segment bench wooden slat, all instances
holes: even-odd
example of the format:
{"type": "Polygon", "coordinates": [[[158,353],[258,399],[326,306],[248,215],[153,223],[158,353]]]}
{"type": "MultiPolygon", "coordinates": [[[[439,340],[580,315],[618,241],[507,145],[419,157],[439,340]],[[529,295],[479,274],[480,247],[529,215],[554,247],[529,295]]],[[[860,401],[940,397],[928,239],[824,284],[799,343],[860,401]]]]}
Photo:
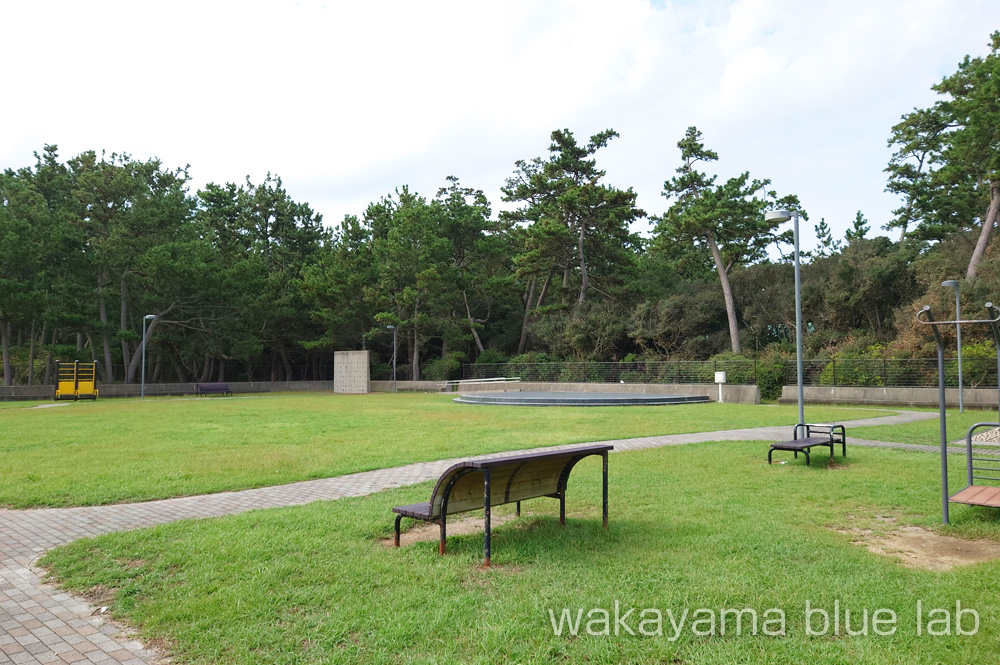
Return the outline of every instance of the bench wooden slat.
{"type": "Polygon", "coordinates": [[[982,486],[977,486],[973,485],[968,487],[950,498],[951,502],[990,507],[1000,507],[1000,487],[982,486]]]}

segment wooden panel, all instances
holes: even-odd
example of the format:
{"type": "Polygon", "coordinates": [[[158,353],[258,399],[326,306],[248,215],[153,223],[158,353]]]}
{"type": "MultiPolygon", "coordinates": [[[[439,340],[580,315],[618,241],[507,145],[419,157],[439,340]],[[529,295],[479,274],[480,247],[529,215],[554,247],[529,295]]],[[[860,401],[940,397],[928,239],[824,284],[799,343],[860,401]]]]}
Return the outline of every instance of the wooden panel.
{"type": "MultiPolygon", "coordinates": [[[[492,467],[491,472],[491,506],[497,506],[511,502],[544,496],[556,492],[560,474],[572,457],[547,457],[534,462],[521,462],[502,467],[492,467]],[[508,484],[513,474],[509,498],[507,494],[508,484]]],[[[447,511],[449,515],[483,508],[483,475],[479,470],[466,473],[455,484],[449,496],[447,511]]],[[[441,486],[439,494],[434,497],[434,515],[440,514],[445,487],[441,486]]]]}
{"type": "Polygon", "coordinates": [[[534,466],[527,466],[518,473],[510,489],[509,500],[516,501],[548,495],[557,492],[559,476],[570,460],[564,460],[556,467],[549,467],[541,468],[534,466]]]}
{"type": "Polygon", "coordinates": [[[978,486],[970,486],[955,495],[950,499],[952,502],[992,507],[1000,507],[1000,487],[978,486]]]}

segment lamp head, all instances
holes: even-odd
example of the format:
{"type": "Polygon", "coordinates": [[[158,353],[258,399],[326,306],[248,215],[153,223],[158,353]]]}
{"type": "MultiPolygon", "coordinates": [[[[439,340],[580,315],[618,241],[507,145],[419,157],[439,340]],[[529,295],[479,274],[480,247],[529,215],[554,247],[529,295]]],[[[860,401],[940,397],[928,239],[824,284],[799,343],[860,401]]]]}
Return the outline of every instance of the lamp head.
{"type": "Polygon", "coordinates": [[[765,220],[771,222],[779,222],[779,223],[788,221],[792,218],[793,212],[786,210],[773,210],[765,213],[765,220]]]}
{"type": "Polygon", "coordinates": [[[946,280],[941,282],[942,287],[956,288],[959,286],[959,282],[956,280],[946,280]]]}
{"type": "Polygon", "coordinates": [[[395,328],[395,326],[393,325],[388,325],[385,327],[389,330],[394,330],[395,328]]]}
{"type": "Polygon", "coordinates": [[[150,314],[144,317],[145,320],[152,320],[156,318],[156,315],[150,314]]]}

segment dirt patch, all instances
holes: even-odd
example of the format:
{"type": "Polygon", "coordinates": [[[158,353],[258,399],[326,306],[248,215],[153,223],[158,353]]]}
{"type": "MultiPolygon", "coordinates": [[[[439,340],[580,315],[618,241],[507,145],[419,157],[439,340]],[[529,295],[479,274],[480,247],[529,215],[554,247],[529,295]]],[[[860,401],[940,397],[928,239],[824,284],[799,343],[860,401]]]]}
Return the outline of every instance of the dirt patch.
{"type": "MultiPolygon", "coordinates": [[[[413,527],[401,533],[400,542],[401,547],[421,542],[436,542],[439,538],[439,525],[432,523],[424,523],[413,527]]],[[[484,521],[482,517],[474,517],[470,516],[447,522],[447,537],[471,534],[484,531],[484,521]]],[[[514,514],[491,516],[491,528],[517,518],[514,514]]],[[[389,537],[379,541],[384,547],[394,547],[393,537],[389,537]]]]}
{"type": "Polygon", "coordinates": [[[959,566],[975,564],[1000,559],[1000,543],[988,540],[967,540],[940,534],[919,526],[897,526],[895,517],[876,514],[872,528],[859,526],[834,529],[851,537],[852,544],[862,546],[874,553],[899,559],[906,567],[935,571],[947,571],[959,566]]]}

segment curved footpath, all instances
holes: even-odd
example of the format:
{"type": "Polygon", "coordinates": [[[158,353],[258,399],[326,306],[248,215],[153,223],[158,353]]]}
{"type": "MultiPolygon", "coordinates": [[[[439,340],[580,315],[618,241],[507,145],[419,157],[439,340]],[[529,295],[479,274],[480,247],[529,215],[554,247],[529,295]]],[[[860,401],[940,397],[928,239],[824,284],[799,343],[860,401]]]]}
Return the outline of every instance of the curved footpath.
{"type": "MultiPolygon", "coordinates": [[[[300,505],[315,501],[360,496],[391,488],[434,480],[455,460],[442,460],[266,488],[130,504],[54,509],[0,510],[0,664],[45,663],[80,663],[137,665],[158,662],[158,655],[99,615],[99,610],[43,581],[34,563],[46,551],[80,538],[156,525],[181,519],[213,517],[265,508],[300,505]]],[[[781,426],[671,435],[611,441],[616,452],[711,441],[759,440],[772,441],[787,440],[791,427],[781,426]]],[[[843,422],[848,427],[898,424],[936,418],[936,412],[901,412],[897,415],[843,422]]],[[[866,440],[850,438],[850,445],[936,452],[938,447],[866,440]]],[[[552,451],[573,446],[544,447],[552,451]]],[[[514,454],[510,451],[482,458],[514,454]]]]}

